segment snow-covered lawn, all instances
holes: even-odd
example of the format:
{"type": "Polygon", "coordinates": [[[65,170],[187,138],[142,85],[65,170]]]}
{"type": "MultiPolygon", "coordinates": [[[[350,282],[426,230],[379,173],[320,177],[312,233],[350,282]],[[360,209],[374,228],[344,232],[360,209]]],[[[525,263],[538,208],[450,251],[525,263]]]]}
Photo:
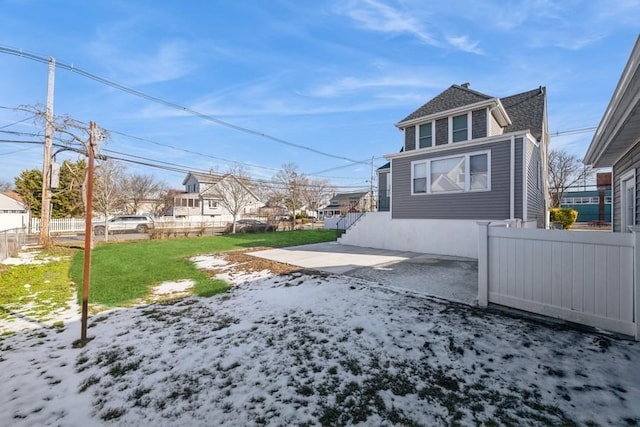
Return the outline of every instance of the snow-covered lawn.
{"type": "MultiPolygon", "coordinates": [[[[215,256],[194,259],[200,267],[222,269],[219,274],[236,284],[229,293],[207,299],[189,298],[100,314],[91,319],[89,333],[94,339],[82,350],[70,346],[79,336],[79,324],[73,323],[57,328],[24,331],[0,341],[0,425],[177,425],[181,426],[216,425],[429,425],[454,424],[569,425],[573,424],[620,425],[640,423],[640,343],[548,325],[387,289],[355,278],[296,273],[278,276],[265,272],[244,274],[215,256]]],[[[162,291],[182,292],[187,284],[163,286],[162,291]]]]}

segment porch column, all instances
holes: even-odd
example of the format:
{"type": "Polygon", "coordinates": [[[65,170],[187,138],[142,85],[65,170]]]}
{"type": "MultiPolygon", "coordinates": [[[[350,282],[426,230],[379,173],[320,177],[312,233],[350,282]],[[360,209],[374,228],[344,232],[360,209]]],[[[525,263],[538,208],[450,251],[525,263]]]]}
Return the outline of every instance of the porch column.
{"type": "Polygon", "coordinates": [[[489,266],[488,233],[489,221],[478,221],[478,237],[479,235],[478,244],[478,306],[485,308],[488,306],[488,282],[489,266]]]}

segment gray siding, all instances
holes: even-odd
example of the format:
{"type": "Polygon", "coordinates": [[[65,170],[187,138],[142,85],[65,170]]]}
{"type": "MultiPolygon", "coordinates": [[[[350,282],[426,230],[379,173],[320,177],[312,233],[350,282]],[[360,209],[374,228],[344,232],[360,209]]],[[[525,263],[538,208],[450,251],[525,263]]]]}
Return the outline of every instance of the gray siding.
{"type": "MultiPolygon", "coordinates": [[[[392,160],[393,177],[392,182],[392,218],[413,219],[476,219],[501,220],[508,219],[510,214],[510,152],[511,148],[510,139],[505,139],[494,143],[448,150],[437,153],[420,152],[413,156],[395,159],[392,160]],[[429,194],[411,195],[411,165],[412,161],[478,151],[491,150],[491,191],[442,194],[429,194]]],[[[522,200],[522,190],[520,189],[520,200],[522,200]]]]}
{"type": "Polygon", "coordinates": [[[544,196],[542,182],[538,183],[538,167],[540,160],[540,148],[535,146],[532,142],[527,142],[527,186],[527,216],[529,221],[536,220],[539,228],[544,228],[545,213],[544,196]]]}
{"type": "MultiPolygon", "coordinates": [[[[612,185],[613,187],[613,231],[618,232],[623,231],[621,225],[621,212],[620,181],[620,177],[631,170],[640,168],[640,142],[638,142],[628,153],[624,155],[622,159],[613,165],[612,185]]],[[[635,221],[636,225],[640,224],[639,217],[639,199],[640,177],[636,170],[636,198],[635,221]]]]}
{"type": "Polygon", "coordinates": [[[415,126],[411,126],[404,129],[405,141],[405,151],[415,150],[416,146],[416,128],[415,126]]]}
{"type": "Polygon", "coordinates": [[[522,219],[523,217],[523,175],[522,171],[523,163],[523,138],[515,138],[515,177],[514,181],[515,183],[515,190],[514,217],[522,219]]]}
{"type": "Polygon", "coordinates": [[[436,120],[435,127],[435,133],[436,131],[435,140],[435,145],[441,145],[448,144],[448,118],[436,120]]]}
{"type": "Polygon", "coordinates": [[[472,139],[482,138],[487,136],[487,109],[480,109],[472,112],[472,139]]]}

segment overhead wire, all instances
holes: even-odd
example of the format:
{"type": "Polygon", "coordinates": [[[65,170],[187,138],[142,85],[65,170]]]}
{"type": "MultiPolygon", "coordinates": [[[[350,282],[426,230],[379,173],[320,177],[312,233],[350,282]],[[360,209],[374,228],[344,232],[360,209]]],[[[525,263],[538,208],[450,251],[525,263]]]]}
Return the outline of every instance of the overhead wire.
{"type": "MultiPolygon", "coordinates": [[[[77,74],[82,76],[132,95],[167,107],[185,112],[200,118],[232,129],[282,144],[315,153],[315,154],[347,161],[358,164],[362,162],[343,156],[337,155],[275,137],[267,133],[258,131],[232,123],[178,104],[137,90],[89,72],[77,67],[60,62],[55,61],[56,68],[60,68],[77,74]]],[[[0,53],[4,53],[33,60],[42,63],[49,63],[52,58],[48,58],[27,52],[23,50],[4,46],[0,46],[0,53]]]]}

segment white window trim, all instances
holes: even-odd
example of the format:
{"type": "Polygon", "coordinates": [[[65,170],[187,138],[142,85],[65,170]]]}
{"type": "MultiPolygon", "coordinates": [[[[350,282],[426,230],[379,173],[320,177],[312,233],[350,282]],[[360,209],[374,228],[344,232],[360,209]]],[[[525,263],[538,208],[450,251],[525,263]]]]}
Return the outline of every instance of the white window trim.
{"type": "MultiPolygon", "coordinates": [[[[634,192],[636,192],[636,179],[635,168],[623,174],[619,179],[620,202],[620,232],[629,232],[629,230],[624,228],[627,207],[626,205],[627,201],[625,196],[626,188],[623,188],[623,183],[630,180],[633,182],[634,192]]],[[[634,196],[633,217],[634,223],[635,225],[636,209],[637,201],[634,196]]],[[[612,210],[612,216],[613,214],[613,208],[612,210]]]]}
{"type": "Polygon", "coordinates": [[[411,195],[421,196],[426,195],[455,194],[469,193],[486,192],[491,191],[491,150],[483,150],[474,152],[454,154],[446,156],[430,158],[412,161],[410,166],[411,168],[411,178],[410,182],[411,188],[411,195]],[[431,192],[431,162],[459,157],[465,157],[465,189],[463,190],[446,191],[438,192],[431,192]],[[470,156],[484,155],[487,154],[487,188],[483,189],[471,189],[470,164],[470,156]],[[414,192],[414,164],[426,163],[426,192],[414,192]]]}
{"type": "Polygon", "coordinates": [[[448,144],[456,144],[469,141],[473,138],[470,138],[472,129],[471,130],[472,116],[472,112],[468,111],[466,114],[467,118],[467,139],[463,141],[459,141],[455,143],[453,141],[453,117],[459,117],[465,114],[459,114],[448,116],[448,144]]]}
{"type": "Polygon", "coordinates": [[[435,147],[435,130],[436,132],[435,125],[435,121],[431,121],[429,122],[421,123],[416,125],[415,128],[415,148],[416,150],[425,149],[430,149],[434,147],[435,147]],[[420,126],[427,125],[425,124],[430,124],[431,126],[431,147],[427,147],[423,148],[420,147],[420,126]]]}

